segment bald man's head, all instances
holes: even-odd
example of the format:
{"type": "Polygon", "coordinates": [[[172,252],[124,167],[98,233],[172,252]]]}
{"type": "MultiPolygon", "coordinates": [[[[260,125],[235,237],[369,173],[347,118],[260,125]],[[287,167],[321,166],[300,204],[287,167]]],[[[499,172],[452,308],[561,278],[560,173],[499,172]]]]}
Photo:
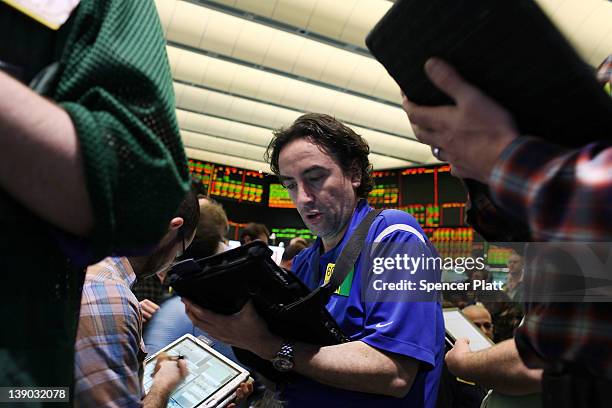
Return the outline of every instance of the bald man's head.
{"type": "Polygon", "coordinates": [[[463,315],[467,318],[479,328],[485,335],[491,339],[493,339],[493,327],[491,315],[485,307],[480,305],[472,305],[465,307],[462,311],[463,315]]]}

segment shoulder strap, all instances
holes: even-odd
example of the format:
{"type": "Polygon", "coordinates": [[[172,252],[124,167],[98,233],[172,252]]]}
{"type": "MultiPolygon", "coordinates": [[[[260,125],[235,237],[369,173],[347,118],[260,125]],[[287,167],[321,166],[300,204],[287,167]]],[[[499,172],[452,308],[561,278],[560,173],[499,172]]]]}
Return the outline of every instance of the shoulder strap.
{"type": "Polygon", "coordinates": [[[379,209],[369,212],[360,223],[349,239],[339,256],[329,281],[323,287],[328,294],[330,295],[338,289],[352,269],[363,247],[365,239],[370,227],[374,220],[383,210],[379,209]]]}

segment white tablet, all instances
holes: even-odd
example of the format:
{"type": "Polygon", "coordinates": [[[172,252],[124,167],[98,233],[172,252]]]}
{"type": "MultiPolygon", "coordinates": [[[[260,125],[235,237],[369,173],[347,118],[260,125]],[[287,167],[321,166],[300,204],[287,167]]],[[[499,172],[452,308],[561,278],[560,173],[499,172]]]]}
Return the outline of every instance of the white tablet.
{"type": "Polygon", "coordinates": [[[187,408],[200,407],[204,408],[215,407],[223,407],[232,401],[236,390],[240,383],[247,381],[249,377],[249,372],[237,364],[211,348],[203,342],[190,334],[186,334],[160,350],[146,359],[143,379],[145,392],[148,392],[153,384],[152,374],[154,370],[156,357],[159,353],[164,352],[171,356],[181,356],[186,360],[189,374],[170,396],[168,407],[187,408]]]}
{"type": "Polygon", "coordinates": [[[444,321],[447,340],[452,345],[458,338],[468,338],[470,341],[470,351],[479,351],[491,347],[494,343],[477,327],[456,308],[448,308],[443,310],[444,321]]]}

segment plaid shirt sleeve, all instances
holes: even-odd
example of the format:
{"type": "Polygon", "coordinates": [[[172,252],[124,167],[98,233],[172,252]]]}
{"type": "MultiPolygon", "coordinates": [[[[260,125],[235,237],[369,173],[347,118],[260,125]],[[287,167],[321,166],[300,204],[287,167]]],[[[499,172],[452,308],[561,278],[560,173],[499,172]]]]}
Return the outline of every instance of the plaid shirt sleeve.
{"type": "Polygon", "coordinates": [[[489,185],[495,202],[503,209],[521,219],[527,220],[535,241],[565,240],[582,241],[602,241],[612,239],[612,157],[612,145],[608,142],[593,143],[576,150],[567,150],[539,139],[528,137],[518,137],[506,148],[492,173],[489,185]]]}
{"type": "Polygon", "coordinates": [[[529,309],[523,324],[517,328],[514,338],[517,348],[523,362],[530,368],[548,368],[555,369],[566,363],[571,363],[581,368],[586,369],[597,375],[612,379],[612,355],[610,327],[609,303],[602,302],[584,303],[535,303],[529,304],[529,309]]]}
{"type": "Polygon", "coordinates": [[[92,282],[84,287],[76,346],[75,387],[75,406],[116,407],[142,407],[141,364],[145,354],[141,340],[141,325],[139,305],[127,287],[116,281],[92,282]]]}

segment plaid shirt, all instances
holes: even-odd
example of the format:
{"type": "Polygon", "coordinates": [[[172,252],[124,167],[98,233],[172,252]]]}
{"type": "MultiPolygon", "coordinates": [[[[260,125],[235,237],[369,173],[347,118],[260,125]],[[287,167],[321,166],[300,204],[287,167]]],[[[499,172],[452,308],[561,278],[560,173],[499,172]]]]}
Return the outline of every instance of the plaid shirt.
{"type": "Polygon", "coordinates": [[[82,294],[81,309],[76,345],[75,372],[75,406],[90,407],[141,407],[143,394],[142,386],[143,362],[146,355],[142,333],[142,316],[140,306],[130,287],[137,278],[127,258],[107,258],[88,268],[82,294]]]}
{"type": "Polygon", "coordinates": [[[504,210],[520,219],[527,220],[534,241],[612,241],[612,141],[612,135],[608,135],[608,142],[593,143],[581,149],[570,151],[535,138],[521,137],[516,139],[503,153],[491,176],[490,186],[494,201],[504,210]]]}
{"type": "MultiPolygon", "coordinates": [[[[579,150],[567,150],[535,138],[521,137],[515,140],[503,153],[492,174],[490,186],[495,202],[505,210],[528,222],[535,241],[575,241],[591,242],[612,240],[612,142],[592,143],[579,150]]],[[[573,364],[594,374],[612,379],[612,316],[607,303],[535,303],[528,305],[524,323],[516,332],[515,339],[519,352],[527,367],[556,369],[561,364],[573,364]]]]}
{"type": "MultiPolygon", "coordinates": [[[[534,241],[572,241],[593,242],[612,241],[612,135],[602,135],[600,143],[592,143],[579,150],[567,150],[539,139],[524,137],[517,138],[505,149],[492,173],[489,185],[494,201],[504,210],[522,220],[527,220],[534,241]]],[[[612,54],[599,66],[596,73],[598,81],[609,89],[612,79],[612,54]]]]}
{"type": "Polygon", "coordinates": [[[160,282],[159,278],[155,275],[154,275],[147,278],[139,279],[132,285],[131,290],[139,301],[147,299],[159,305],[160,305],[171,296],[171,294],[168,286],[160,282]]]}

